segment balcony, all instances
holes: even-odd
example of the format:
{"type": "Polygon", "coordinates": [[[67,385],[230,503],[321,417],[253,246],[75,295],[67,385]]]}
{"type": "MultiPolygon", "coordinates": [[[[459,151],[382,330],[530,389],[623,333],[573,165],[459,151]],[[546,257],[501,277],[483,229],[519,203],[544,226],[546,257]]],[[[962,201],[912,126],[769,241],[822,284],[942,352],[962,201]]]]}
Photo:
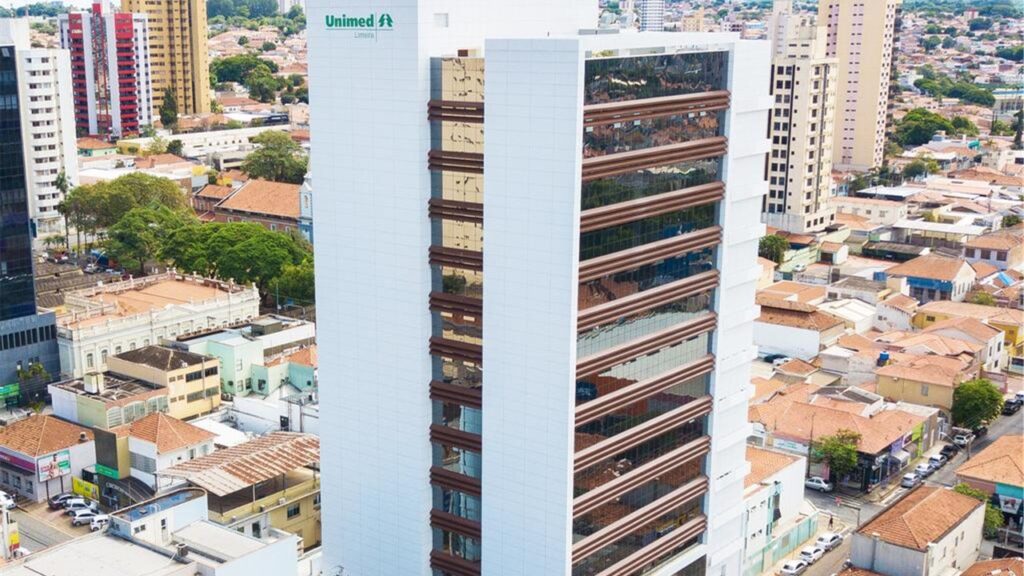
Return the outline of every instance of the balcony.
{"type": "Polygon", "coordinates": [[[320,475],[308,468],[298,468],[288,473],[252,487],[221,497],[212,494],[208,495],[209,519],[217,523],[228,524],[258,514],[308,496],[320,490],[320,475]]]}

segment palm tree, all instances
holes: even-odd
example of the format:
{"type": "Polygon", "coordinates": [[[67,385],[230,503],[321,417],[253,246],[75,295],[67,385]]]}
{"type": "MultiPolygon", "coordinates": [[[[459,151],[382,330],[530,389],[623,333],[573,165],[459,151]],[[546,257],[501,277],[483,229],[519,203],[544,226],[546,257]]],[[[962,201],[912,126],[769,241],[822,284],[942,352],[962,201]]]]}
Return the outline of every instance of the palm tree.
{"type": "Polygon", "coordinates": [[[69,227],[69,216],[65,209],[65,200],[70,189],[70,185],[65,172],[62,168],[55,181],[55,186],[61,193],[61,203],[57,206],[58,212],[64,217],[65,235],[65,249],[70,252],[69,227]]]}

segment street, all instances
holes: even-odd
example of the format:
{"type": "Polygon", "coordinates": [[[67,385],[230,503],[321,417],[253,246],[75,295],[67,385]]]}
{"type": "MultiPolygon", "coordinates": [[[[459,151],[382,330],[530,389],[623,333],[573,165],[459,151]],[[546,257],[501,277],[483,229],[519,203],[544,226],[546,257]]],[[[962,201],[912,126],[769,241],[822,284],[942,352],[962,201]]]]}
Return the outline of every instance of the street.
{"type": "Polygon", "coordinates": [[[33,553],[46,548],[69,540],[77,536],[59,529],[28,513],[21,509],[14,509],[10,514],[13,520],[17,521],[20,534],[20,545],[33,553]]]}

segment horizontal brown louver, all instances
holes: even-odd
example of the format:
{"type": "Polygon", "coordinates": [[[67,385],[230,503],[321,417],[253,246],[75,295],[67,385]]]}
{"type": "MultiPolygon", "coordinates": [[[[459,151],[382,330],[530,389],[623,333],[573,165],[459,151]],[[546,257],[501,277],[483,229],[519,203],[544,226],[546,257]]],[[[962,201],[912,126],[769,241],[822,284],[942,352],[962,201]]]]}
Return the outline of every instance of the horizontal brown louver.
{"type": "Polygon", "coordinates": [[[482,123],[484,119],[484,102],[470,102],[433,99],[428,102],[428,119],[432,121],[445,121],[475,123],[482,123]]]}
{"type": "Polygon", "coordinates": [[[696,418],[704,416],[711,412],[712,401],[710,396],[704,396],[690,402],[683,406],[599,442],[575,453],[574,458],[574,473],[578,473],[603,460],[630,449],[682,425],[696,418]]]}
{"type": "Polygon", "coordinates": [[[725,90],[670,96],[628,101],[612,102],[588,105],[584,107],[584,127],[620,122],[640,120],[663,116],[684,114],[696,112],[722,110],[728,108],[730,101],[730,93],[725,90]]]}
{"type": "Polygon", "coordinates": [[[484,162],[483,153],[456,152],[440,150],[430,150],[428,153],[428,169],[432,171],[450,171],[483,174],[484,162]]]}
{"type": "Polygon", "coordinates": [[[478,344],[474,344],[438,337],[431,337],[429,343],[430,353],[436,355],[444,357],[471,361],[481,365],[482,362],[482,346],[478,344]]]}
{"type": "Polygon", "coordinates": [[[583,332],[602,324],[613,322],[620,318],[654,308],[678,299],[710,289],[718,286],[719,274],[718,270],[711,270],[645,291],[620,298],[578,312],[577,331],[583,332]]]}
{"type": "Polygon", "coordinates": [[[431,292],[429,296],[429,306],[432,311],[471,315],[477,317],[482,316],[482,300],[478,298],[441,292],[431,292]]]}
{"type": "Polygon", "coordinates": [[[462,449],[480,453],[482,448],[482,443],[480,435],[433,423],[430,427],[430,441],[451,446],[462,449]]]}
{"type": "Polygon", "coordinates": [[[713,312],[673,326],[638,339],[632,340],[587,357],[578,359],[576,374],[577,379],[601,373],[605,370],[629,360],[637,358],[703,333],[714,329],[717,317],[713,312]]]}
{"type": "Polygon", "coordinates": [[[482,408],[482,390],[479,388],[469,388],[452,384],[448,384],[434,379],[430,384],[430,399],[435,400],[458,404],[478,409],[482,408]]]}
{"type": "Polygon", "coordinates": [[[724,155],[727,150],[726,138],[719,136],[674,144],[595,157],[585,158],[582,165],[582,178],[583,182],[636,171],[640,169],[658,167],[680,162],[704,159],[724,155]]]}
{"type": "Polygon", "coordinates": [[[462,492],[477,497],[481,496],[481,481],[477,479],[437,466],[433,466],[430,470],[430,480],[431,484],[462,492]]]}
{"type": "Polygon", "coordinates": [[[579,281],[584,282],[592,280],[614,273],[632,269],[686,253],[718,245],[721,241],[721,229],[718,225],[692,232],[586,260],[579,264],[579,281]]]}
{"type": "Polygon", "coordinates": [[[586,514],[603,505],[616,500],[625,494],[697,458],[701,458],[710,452],[710,437],[704,436],[682,446],[587,492],[573,500],[573,517],[577,518],[586,514]]]}
{"type": "Polygon", "coordinates": [[[481,570],[479,562],[472,562],[444,552],[443,551],[433,550],[430,554],[430,563],[432,568],[450,576],[480,576],[481,570]]]}
{"type": "Polygon", "coordinates": [[[713,182],[669,192],[582,211],[579,231],[583,233],[609,227],[706,204],[721,200],[724,196],[725,185],[721,182],[713,182]]]}
{"type": "Polygon", "coordinates": [[[619,576],[623,574],[632,574],[669,553],[686,542],[700,536],[707,529],[706,516],[702,515],[686,523],[641,549],[597,574],[597,576],[619,576]]]}
{"type": "Polygon", "coordinates": [[[439,528],[479,540],[481,534],[480,523],[449,513],[433,509],[430,511],[430,520],[433,527],[439,528]]]}
{"type": "Polygon", "coordinates": [[[483,257],[481,252],[476,251],[442,247],[438,246],[430,246],[429,251],[429,260],[430,264],[451,266],[452,267],[477,271],[483,271],[483,257]]]}
{"type": "Polygon", "coordinates": [[[710,373],[714,367],[714,358],[711,354],[665,373],[649,379],[640,381],[580,405],[575,410],[575,426],[577,427],[597,419],[605,415],[657,394],[699,375],[710,373]]]}
{"type": "Polygon", "coordinates": [[[639,510],[633,512],[573,544],[572,551],[572,565],[578,564],[588,556],[630,534],[654,520],[691,500],[702,495],[707,492],[708,482],[706,477],[699,477],[639,510]]]}
{"type": "Polygon", "coordinates": [[[439,218],[458,221],[477,223],[482,223],[484,209],[481,203],[452,200],[448,200],[439,198],[431,198],[428,202],[428,215],[432,218],[439,218]]]}

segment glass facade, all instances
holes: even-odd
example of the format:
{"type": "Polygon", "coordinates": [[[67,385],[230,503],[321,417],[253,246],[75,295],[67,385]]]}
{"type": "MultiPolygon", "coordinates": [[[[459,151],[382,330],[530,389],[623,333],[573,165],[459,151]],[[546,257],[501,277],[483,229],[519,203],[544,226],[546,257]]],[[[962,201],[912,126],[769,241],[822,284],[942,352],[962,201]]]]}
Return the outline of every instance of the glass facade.
{"type": "Polygon", "coordinates": [[[460,517],[479,522],[481,518],[480,502],[479,498],[459,491],[438,486],[433,487],[434,497],[433,505],[434,509],[440,510],[460,517]]]}
{"type": "Polygon", "coordinates": [[[717,203],[710,203],[660,215],[580,234],[580,257],[581,261],[632,248],[713,226],[716,222],[716,211],[717,203]]]}
{"type": "Polygon", "coordinates": [[[726,88],[727,52],[698,52],[673,54],[587,59],[585,66],[584,103],[588,105],[609,102],[627,101],[721,90],[726,88]]]}
{"type": "Polygon", "coordinates": [[[719,179],[720,165],[719,157],[704,160],[686,161],[664,166],[645,168],[622,174],[582,182],[582,209],[586,210],[650,196],[717,181],[719,179]]]}
{"type": "Polygon", "coordinates": [[[712,299],[712,291],[708,290],[703,292],[684,297],[636,314],[624,316],[586,331],[577,336],[577,353],[580,358],[598,353],[611,347],[630,342],[659,331],[693,319],[706,313],[711,309],[712,299]]]}
{"type": "Polygon", "coordinates": [[[439,466],[449,471],[458,473],[472,478],[481,479],[481,458],[479,453],[435,442],[433,445],[433,456],[434,465],[439,466]]]}
{"type": "Polygon", "coordinates": [[[461,314],[455,314],[447,312],[433,312],[433,320],[434,335],[442,337],[446,339],[478,345],[482,345],[482,327],[480,318],[461,314]]]}
{"type": "Polygon", "coordinates": [[[664,116],[639,120],[628,120],[585,128],[583,136],[584,158],[594,157],[655,147],[686,141],[715,137],[721,135],[721,128],[723,124],[723,115],[718,112],[696,112],[687,114],[664,116]]]}
{"type": "Polygon", "coordinates": [[[647,421],[682,407],[707,394],[709,378],[706,374],[689,379],[651,397],[645,398],[616,410],[600,418],[580,426],[575,430],[579,433],[588,435],[587,442],[592,441],[597,437],[608,438],[624,432],[647,421]]]}
{"type": "Polygon", "coordinates": [[[480,562],[480,542],[476,539],[451,532],[442,529],[434,528],[434,549],[443,551],[457,557],[473,562],[480,562]]]}
{"type": "Polygon", "coordinates": [[[431,173],[432,197],[441,199],[477,203],[483,203],[483,174],[478,174],[444,171],[436,171],[431,173]]]}
{"type": "Polygon", "coordinates": [[[610,302],[620,298],[639,293],[702,273],[714,269],[714,248],[705,248],[658,261],[632,270],[607,275],[581,284],[578,293],[580,311],[610,302]]]}
{"type": "Polygon", "coordinates": [[[475,408],[464,406],[460,404],[438,401],[434,401],[434,423],[449,427],[458,430],[477,434],[481,434],[481,411],[475,408]]]}
{"type": "Polygon", "coordinates": [[[441,219],[434,219],[432,223],[433,245],[464,250],[482,251],[483,245],[483,225],[478,223],[441,219]]]}
{"type": "Polygon", "coordinates": [[[32,315],[36,312],[29,210],[22,145],[22,131],[16,69],[17,64],[15,49],[11,46],[0,46],[0,321],[32,315]]]}

